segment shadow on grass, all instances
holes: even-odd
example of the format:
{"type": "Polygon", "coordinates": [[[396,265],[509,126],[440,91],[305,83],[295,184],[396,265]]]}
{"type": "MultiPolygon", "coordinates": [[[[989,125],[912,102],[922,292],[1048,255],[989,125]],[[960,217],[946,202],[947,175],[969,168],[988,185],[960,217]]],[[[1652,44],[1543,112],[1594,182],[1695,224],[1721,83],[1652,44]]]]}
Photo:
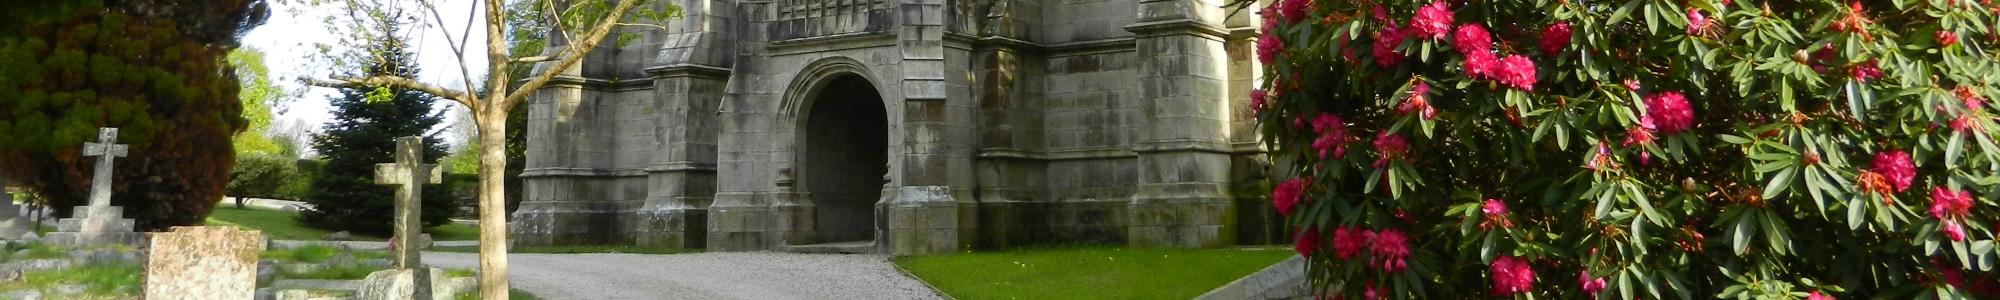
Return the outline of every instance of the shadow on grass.
{"type": "MultiPolygon", "coordinates": [[[[265,236],[279,240],[318,240],[332,232],[327,230],[305,226],[297,220],[298,213],[294,212],[257,208],[244,208],[240,209],[230,205],[220,205],[215,207],[205,223],[211,226],[223,225],[243,227],[262,231],[265,236]]],[[[425,229],[437,241],[478,240],[478,228],[463,224],[452,223],[425,229]]],[[[385,241],[386,237],[355,234],[352,240],[365,241],[385,241]]]]}

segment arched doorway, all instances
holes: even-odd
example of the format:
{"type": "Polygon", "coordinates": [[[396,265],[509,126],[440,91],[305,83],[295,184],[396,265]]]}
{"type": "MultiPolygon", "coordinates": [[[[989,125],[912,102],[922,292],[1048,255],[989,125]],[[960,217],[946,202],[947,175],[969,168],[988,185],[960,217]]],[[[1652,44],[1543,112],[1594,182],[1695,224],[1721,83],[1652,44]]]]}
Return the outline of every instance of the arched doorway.
{"type": "Polygon", "coordinates": [[[870,240],[875,237],[875,205],[880,197],[887,169],[888,139],[888,119],[880,95],[866,79],[854,74],[832,76],[813,96],[802,132],[805,140],[802,156],[804,173],[801,178],[814,206],[813,219],[815,240],[820,243],[870,240]]]}

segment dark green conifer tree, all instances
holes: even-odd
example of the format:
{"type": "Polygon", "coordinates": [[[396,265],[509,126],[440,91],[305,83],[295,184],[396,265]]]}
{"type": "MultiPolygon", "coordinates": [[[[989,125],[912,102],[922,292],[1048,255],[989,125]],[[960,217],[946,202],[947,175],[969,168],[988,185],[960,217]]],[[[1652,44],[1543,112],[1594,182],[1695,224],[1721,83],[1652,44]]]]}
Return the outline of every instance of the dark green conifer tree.
{"type": "MultiPolygon", "coordinates": [[[[433,164],[446,153],[432,129],[442,122],[444,111],[435,107],[436,97],[414,90],[386,87],[381,88],[344,88],[330,100],[334,117],[313,140],[313,147],[327,160],[321,175],[315,179],[306,201],[313,204],[313,208],[302,212],[300,219],[308,225],[325,229],[387,236],[393,228],[394,187],[374,184],[375,164],[392,162],[396,136],[425,136],[424,162],[433,164]]],[[[414,57],[402,41],[391,38],[375,42],[364,69],[351,75],[362,76],[386,74],[415,79],[418,70],[412,61],[414,57]]],[[[427,185],[422,196],[422,219],[426,227],[445,224],[458,208],[449,192],[440,185],[427,185]]]]}

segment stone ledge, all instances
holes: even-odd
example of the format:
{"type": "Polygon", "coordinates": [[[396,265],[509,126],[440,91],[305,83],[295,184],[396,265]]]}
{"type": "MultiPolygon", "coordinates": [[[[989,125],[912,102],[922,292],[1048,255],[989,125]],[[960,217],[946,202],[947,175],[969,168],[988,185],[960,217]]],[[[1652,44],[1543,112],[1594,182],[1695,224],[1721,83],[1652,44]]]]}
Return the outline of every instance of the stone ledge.
{"type": "Polygon", "coordinates": [[[1306,267],[1304,259],[1296,255],[1261,270],[1214,289],[1194,298],[1198,300],[1251,299],[1291,299],[1308,297],[1310,293],[1304,271],[1306,267]]]}

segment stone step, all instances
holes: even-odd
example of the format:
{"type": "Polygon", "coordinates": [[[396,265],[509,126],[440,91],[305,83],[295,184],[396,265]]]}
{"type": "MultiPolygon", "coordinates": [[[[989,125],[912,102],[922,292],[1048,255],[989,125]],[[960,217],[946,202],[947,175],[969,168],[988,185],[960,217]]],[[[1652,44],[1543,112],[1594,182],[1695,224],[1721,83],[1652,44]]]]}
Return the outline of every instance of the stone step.
{"type": "Polygon", "coordinates": [[[838,242],[804,245],[787,245],[782,247],[784,252],[803,253],[853,254],[872,254],[876,253],[875,241],[871,240],[858,241],[838,242]]]}

